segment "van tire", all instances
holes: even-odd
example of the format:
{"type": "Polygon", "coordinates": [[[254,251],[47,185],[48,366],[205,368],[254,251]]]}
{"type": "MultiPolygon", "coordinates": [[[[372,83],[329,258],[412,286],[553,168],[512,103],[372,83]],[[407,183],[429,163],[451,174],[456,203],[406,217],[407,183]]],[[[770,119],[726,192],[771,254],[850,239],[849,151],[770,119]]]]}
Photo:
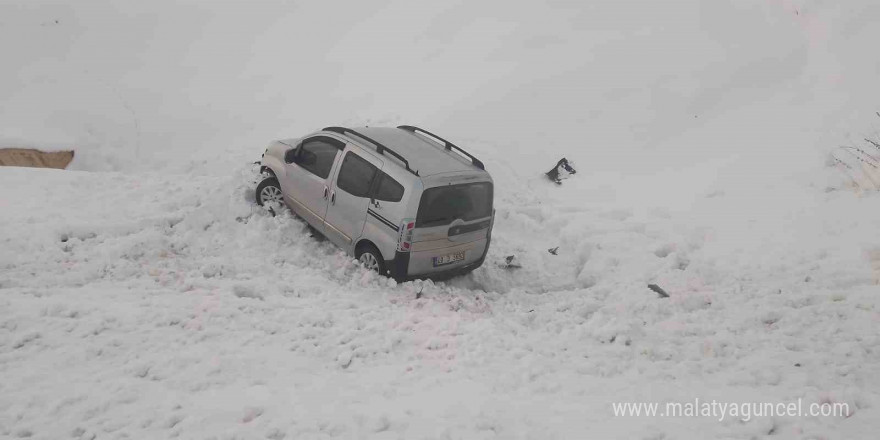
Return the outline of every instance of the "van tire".
{"type": "Polygon", "coordinates": [[[366,243],[358,245],[355,256],[359,263],[368,269],[376,271],[380,275],[386,275],[385,263],[379,250],[375,246],[370,243],[366,243]]]}
{"type": "Polygon", "coordinates": [[[256,201],[259,206],[264,206],[265,200],[270,194],[276,194],[280,197],[281,189],[278,180],[274,177],[268,177],[262,180],[258,185],[255,191],[255,195],[256,201]]]}

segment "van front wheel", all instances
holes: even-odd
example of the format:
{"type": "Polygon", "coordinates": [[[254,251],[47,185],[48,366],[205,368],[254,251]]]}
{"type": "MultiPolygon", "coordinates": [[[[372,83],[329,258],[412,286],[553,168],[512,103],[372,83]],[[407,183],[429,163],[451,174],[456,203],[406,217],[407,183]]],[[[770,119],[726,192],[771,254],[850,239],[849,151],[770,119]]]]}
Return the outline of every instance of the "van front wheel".
{"type": "Polygon", "coordinates": [[[268,177],[260,182],[256,189],[256,200],[258,205],[263,206],[272,207],[272,205],[279,205],[283,203],[282,191],[281,190],[278,181],[275,177],[268,177]]]}
{"type": "Polygon", "coordinates": [[[367,269],[383,275],[385,274],[385,265],[380,252],[372,244],[365,244],[358,247],[356,258],[367,269]]]}

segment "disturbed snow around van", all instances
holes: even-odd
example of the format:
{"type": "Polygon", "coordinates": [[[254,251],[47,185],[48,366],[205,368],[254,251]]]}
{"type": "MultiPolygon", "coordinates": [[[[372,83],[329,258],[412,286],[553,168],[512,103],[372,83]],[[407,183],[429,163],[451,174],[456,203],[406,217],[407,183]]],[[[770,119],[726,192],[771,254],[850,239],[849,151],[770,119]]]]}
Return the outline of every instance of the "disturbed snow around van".
{"type": "Polygon", "coordinates": [[[414,282],[398,284],[365,271],[332,245],[311,239],[303,223],[287,214],[272,217],[251,202],[257,171],[245,165],[232,177],[137,175],[21,169],[2,169],[2,273],[0,277],[0,367],[3,371],[0,429],[5,436],[56,438],[64,436],[334,438],[573,438],[589,432],[620,438],[760,437],[764,435],[868,438],[878,415],[878,336],[870,331],[878,322],[877,281],[880,253],[867,239],[880,225],[875,196],[792,185],[763,191],[764,197],[787,202],[753,208],[755,193],[709,193],[684,215],[661,211],[591,208],[567,201],[591,184],[586,176],[557,187],[539,173],[524,180],[495,160],[498,220],[488,262],[470,276],[444,283],[414,282]],[[853,413],[847,418],[756,418],[752,420],[613,418],[611,401],[689,401],[696,397],[704,400],[846,402],[853,413]],[[516,254],[524,267],[512,271],[502,267],[504,255],[516,254]],[[662,285],[672,296],[663,300],[645,287],[648,282],[662,285]]]}

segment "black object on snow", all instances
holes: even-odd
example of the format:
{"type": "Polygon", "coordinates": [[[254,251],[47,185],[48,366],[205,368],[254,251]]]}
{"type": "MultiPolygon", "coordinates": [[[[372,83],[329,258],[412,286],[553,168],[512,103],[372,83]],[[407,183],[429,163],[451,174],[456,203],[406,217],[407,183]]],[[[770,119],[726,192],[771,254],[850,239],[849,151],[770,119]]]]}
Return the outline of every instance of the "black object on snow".
{"type": "Polygon", "coordinates": [[[505,263],[503,266],[504,268],[511,269],[521,268],[521,266],[517,260],[515,255],[510,255],[505,257],[505,263]]]}
{"type": "Polygon", "coordinates": [[[547,178],[557,184],[561,184],[561,180],[563,175],[574,174],[577,172],[571,165],[565,157],[559,160],[555,167],[546,173],[547,178]]]}
{"type": "Polygon", "coordinates": [[[655,284],[648,284],[647,287],[651,290],[657,293],[662,298],[668,298],[669,294],[662,289],[662,288],[655,284]]]}
{"type": "Polygon", "coordinates": [[[558,246],[553,248],[548,249],[548,252],[553,255],[558,255],[558,251],[559,247],[558,246]]]}

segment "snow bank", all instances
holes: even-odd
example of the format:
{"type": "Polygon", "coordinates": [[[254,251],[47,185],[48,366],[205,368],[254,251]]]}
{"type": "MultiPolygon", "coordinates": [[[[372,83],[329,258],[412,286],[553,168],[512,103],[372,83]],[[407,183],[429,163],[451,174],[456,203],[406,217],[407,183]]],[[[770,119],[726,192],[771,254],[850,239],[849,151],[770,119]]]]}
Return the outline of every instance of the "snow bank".
{"type": "Polygon", "coordinates": [[[875,429],[879,338],[875,333],[880,245],[869,235],[880,226],[880,216],[857,194],[788,187],[787,202],[770,211],[744,210],[752,202],[735,194],[716,194],[701,200],[687,216],[550,203],[546,197],[560,189],[542,177],[515,180],[499,174],[498,222],[487,264],[471,276],[436,285],[430,282],[396,283],[364,271],[330,244],[312,239],[303,224],[286,213],[272,218],[250,201],[256,171],[243,167],[232,177],[64,172],[7,168],[0,176],[4,205],[0,255],[0,355],[3,361],[0,433],[41,438],[102,435],[207,437],[344,438],[369,436],[379,438],[574,438],[590,433],[617,438],[761,436],[772,431],[781,438],[835,434],[862,439],[875,429]],[[752,422],[612,417],[611,401],[686,401],[693,400],[846,402],[853,411],[848,418],[772,418],[752,422]],[[504,256],[515,252],[524,267],[513,271],[501,267],[504,256]],[[671,296],[660,299],[645,284],[659,283],[671,296]],[[546,251],[559,245],[558,256],[546,251]]]}

